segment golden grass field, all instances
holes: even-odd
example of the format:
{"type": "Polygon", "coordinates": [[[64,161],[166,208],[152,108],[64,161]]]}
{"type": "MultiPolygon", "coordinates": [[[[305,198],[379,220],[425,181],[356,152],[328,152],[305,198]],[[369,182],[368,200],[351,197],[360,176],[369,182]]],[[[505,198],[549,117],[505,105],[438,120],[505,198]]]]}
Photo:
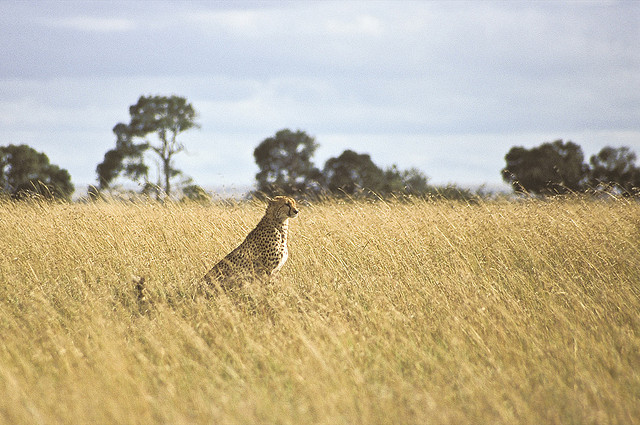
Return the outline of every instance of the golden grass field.
{"type": "Polygon", "coordinates": [[[0,424],[634,424],[640,423],[640,204],[633,201],[546,200],[542,201],[428,202],[326,202],[302,206],[299,218],[290,221],[290,259],[274,283],[249,285],[236,293],[208,297],[199,280],[212,265],[243,240],[265,211],[261,202],[202,205],[101,202],[88,204],[0,203],[0,424]],[[138,304],[132,275],[146,277],[147,303],[138,304]]]}

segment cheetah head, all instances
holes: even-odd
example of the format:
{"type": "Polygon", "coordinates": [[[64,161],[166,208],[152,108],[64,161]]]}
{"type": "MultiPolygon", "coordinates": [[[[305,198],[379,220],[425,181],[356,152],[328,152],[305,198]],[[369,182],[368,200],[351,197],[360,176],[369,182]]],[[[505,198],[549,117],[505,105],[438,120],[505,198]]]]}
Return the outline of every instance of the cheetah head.
{"type": "Polygon", "coordinates": [[[283,221],[289,218],[293,218],[297,217],[299,211],[298,211],[295,200],[289,197],[283,196],[276,196],[275,198],[269,199],[269,203],[267,209],[266,214],[270,215],[274,217],[278,220],[283,221]]]}

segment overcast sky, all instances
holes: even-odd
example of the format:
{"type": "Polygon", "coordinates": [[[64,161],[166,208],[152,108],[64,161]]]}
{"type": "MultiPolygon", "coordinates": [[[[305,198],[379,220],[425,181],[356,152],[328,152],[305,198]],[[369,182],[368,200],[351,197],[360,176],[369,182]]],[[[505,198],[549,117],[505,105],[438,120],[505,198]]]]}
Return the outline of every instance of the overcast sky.
{"type": "Polygon", "coordinates": [[[96,182],[95,167],[115,144],[113,125],[129,121],[128,108],[142,95],[178,95],[186,97],[198,111],[201,128],[181,135],[189,153],[178,155],[176,164],[202,186],[236,188],[252,185],[257,171],[252,149],[282,128],[305,130],[321,144],[314,161],[321,169],[327,159],[349,148],[370,155],[379,166],[418,167],[436,184],[500,185],[505,153],[514,145],[530,147],[558,139],[571,140],[581,145],[587,158],[605,146],[629,146],[640,155],[640,1],[445,1],[290,2],[84,1],[0,1],[0,145],[27,144],[48,155],[51,162],[69,170],[78,189],[96,182]]]}

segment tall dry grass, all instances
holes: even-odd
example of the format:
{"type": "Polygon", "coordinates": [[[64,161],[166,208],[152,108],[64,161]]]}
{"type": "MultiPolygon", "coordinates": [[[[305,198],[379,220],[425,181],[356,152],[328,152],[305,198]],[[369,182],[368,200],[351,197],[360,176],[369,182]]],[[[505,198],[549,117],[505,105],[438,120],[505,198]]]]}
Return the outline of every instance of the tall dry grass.
{"type": "Polygon", "coordinates": [[[436,423],[447,424],[640,423],[640,204],[623,200],[600,202],[578,200],[491,202],[470,205],[452,202],[369,203],[332,201],[304,207],[290,227],[290,258],[277,280],[269,285],[251,285],[231,295],[203,296],[199,281],[208,268],[242,240],[264,212],[262,204],[178,205],[103,203],[83,204],[0,203],[0,423],[219,424],[277,423],[281,424],[436,423]],[[142,307],[137,301],[131,275],[146,277],[148,302],[142,307]]]}

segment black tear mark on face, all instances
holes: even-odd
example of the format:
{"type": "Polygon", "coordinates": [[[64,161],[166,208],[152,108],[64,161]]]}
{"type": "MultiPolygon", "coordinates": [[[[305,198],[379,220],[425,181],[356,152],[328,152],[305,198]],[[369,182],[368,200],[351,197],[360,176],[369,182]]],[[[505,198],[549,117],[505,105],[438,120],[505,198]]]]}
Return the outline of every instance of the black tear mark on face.
{"type": "Polygon", "coordinates": [[[292,202],[288,201],[287,204],[288,208],[289,208],[288,212],[288,216],[291,217],[293,217],[297,215],[299,211],[293,206],[292,202]]]}

